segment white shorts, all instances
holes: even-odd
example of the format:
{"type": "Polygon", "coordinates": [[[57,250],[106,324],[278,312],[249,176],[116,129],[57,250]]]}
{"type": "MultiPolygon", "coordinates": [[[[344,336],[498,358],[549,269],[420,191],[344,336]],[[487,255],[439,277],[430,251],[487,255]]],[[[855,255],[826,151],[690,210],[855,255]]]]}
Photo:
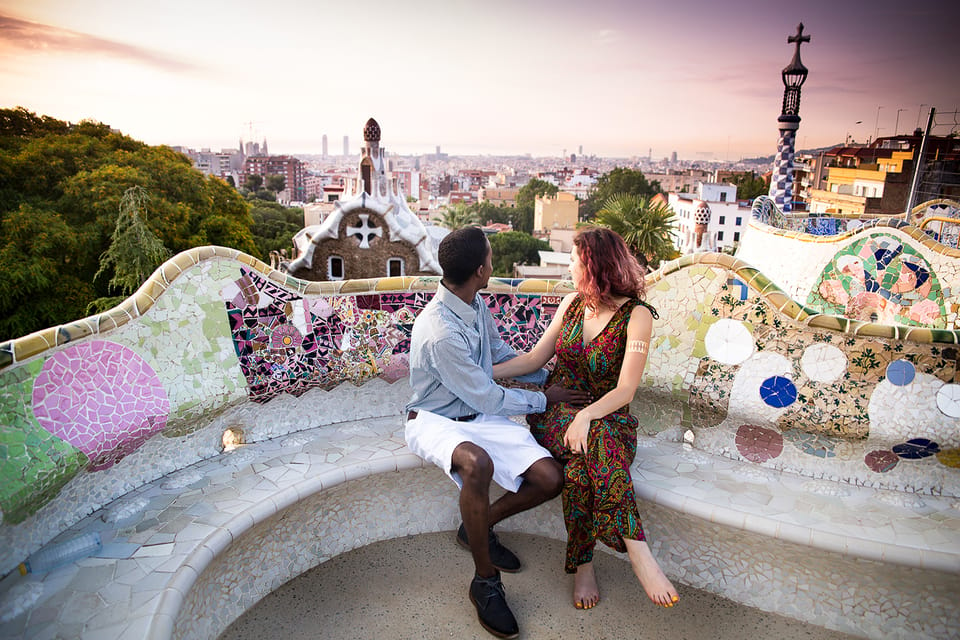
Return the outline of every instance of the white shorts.
{"type": "Polygon", "coordinates": [[[538,460],[551,457],[550,453],[538,444],[527,427],[519,424],[504,416],[480,414],[474,421],[460,422],[426,411],[419,411],[416,419],[406,421],[405,436],[407,445],[415,454],[441,468],[462,489],[462,480],[457,472],[452,471],[452,454],[457,446],[465,442],[470,442],[484,449],[490,457],[494,466],[493,480],[507,491],[516,492],[522,483],[522,475],[538,460]]]}

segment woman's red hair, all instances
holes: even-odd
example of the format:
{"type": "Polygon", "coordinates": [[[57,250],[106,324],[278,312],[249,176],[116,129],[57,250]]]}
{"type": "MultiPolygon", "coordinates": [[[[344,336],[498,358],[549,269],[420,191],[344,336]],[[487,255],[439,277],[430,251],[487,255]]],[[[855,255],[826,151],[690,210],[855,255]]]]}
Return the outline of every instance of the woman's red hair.
{"type": "Polygon", "coordinates": [[[587,307],[598,310],[602,307],[612,308],[617,306],[614,299],[621,296],[643,299],[645,292],[644,270],[630,251],[620,235],[605,227],[585,227],[577,231],[573,239],[583,270],[583,274],[578,289],[587,307]]]}

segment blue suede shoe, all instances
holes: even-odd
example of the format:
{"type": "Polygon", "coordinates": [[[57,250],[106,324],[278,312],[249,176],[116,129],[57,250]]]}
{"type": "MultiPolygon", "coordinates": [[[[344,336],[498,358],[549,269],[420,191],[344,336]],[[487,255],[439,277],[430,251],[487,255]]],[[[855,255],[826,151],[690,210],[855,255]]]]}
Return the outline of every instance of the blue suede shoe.
{"type": "Polygon", "coordinates": [[[470,586],[469,593],[470,600],[476,607],[480,624],[489,632],[497,637],[510,639],[517,638],[519,634],[519,628],[515,618],[506,602],[504,589],[499,572],[488,579],[475,576],[470,586]]]}
{"type": "MultiPolygon", "coordinates": [[[[496,534],[490,528],[489,533],[489,553],[491,562],[499,571],[510,573],[518,573],[522,567],[522,564],[515,554],[501,544],[496,534]]],[[[469,544],[467,535],[463,524],[461,524],[457,533],[457,542],[463,547],[469,550],[469,544]]]]}

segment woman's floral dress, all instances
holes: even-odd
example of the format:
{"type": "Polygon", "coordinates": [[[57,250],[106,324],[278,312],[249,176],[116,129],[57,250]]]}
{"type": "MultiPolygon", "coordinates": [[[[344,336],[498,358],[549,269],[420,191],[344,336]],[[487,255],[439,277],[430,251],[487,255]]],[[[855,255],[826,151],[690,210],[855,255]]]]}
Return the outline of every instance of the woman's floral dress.
{"type": "MultiPolygon", "coordinates": [[[[630,469],[636,453],[637,419],[630,414],[628,405],[590,424],[586,454],[574,454],[563,445],[563,438],[578,409],[564,402],[550,405],[545,413],[527,416],[531,431],[539,443],[564,465],[565,480],[562,495],[563,512],[568,536],[565,571],[573,574],[579,565],[591,561],[596,540],[620,552],[625,552],[624,539],[646,540],[635,501],[630,469]]],[[[567,308],[556,345],[556,364],[546,383],[589,391],[595,400],[616,387],[625,353],[628,323],[633,309],[642,303],[656,316],[655,309],[638,299],[630,299],[617,310],[605,328],[589,343],[583,345],[583,323],[585,307],[582,297],[578,295],[567,308]]]]}

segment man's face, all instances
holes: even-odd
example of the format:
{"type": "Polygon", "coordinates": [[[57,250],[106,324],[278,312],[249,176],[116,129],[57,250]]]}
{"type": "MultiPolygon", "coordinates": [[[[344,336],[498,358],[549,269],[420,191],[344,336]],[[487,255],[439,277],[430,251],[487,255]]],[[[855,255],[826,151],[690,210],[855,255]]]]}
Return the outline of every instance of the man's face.
{"type": "Polygon", "coordinates": [[[485,260],[481,268],[482,284],[483,288],[487,287],[493,270],[492,265],[492,249],[488,240],[486,243],[486,255],[485,260]]]}

